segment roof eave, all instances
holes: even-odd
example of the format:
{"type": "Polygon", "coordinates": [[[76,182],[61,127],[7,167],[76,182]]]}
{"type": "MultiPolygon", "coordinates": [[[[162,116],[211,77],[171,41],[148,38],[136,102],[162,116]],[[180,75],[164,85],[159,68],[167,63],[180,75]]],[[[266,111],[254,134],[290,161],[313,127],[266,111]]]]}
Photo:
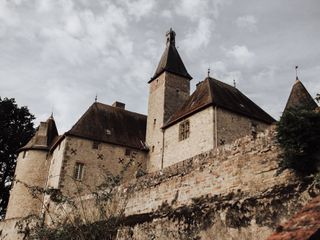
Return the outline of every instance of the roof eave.
{"type": "Polygon", "coordinates": [[[154,75],[148,82],[149,84],[154,80],[159,77],[162,73],[166,72],[177,75],[178,76],[183,77],[188,79],[189,81],[193,79],[191,75],[190,76],[189,72],[187,76],[182,74],[177,73],[173,71],[167,69],[163,69],[162,71],[157,74],[154,75]]]}

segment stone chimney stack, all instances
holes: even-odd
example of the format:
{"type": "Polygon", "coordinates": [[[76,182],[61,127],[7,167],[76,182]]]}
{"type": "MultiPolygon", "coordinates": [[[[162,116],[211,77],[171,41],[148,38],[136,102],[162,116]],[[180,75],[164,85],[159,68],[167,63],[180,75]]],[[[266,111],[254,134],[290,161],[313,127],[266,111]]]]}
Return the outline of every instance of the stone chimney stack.
{"type": "Polygon", "coordinates": [[[116,101],[111,105],[114,107],[120,108],[121,109],[125,109],[125,104],[121,102],[116,101]]]}

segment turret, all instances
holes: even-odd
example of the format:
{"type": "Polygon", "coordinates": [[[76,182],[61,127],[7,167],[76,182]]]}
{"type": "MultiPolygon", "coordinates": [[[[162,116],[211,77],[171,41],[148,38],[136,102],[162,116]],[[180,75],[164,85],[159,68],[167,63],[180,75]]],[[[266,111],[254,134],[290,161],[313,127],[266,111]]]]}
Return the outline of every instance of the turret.
{"type": "Polygon", "coordinates": [[[291,108],[295,108],[300,107],[307,109],[313,110],[317,108],[318,106],[314,100],[305,87],[299,79],[300,78],[296,77],[296,80],[293,86],[284,111],[286,111],[291,108]]]}
{"type": "Polygon", "coordinates": [[[21,218],[33,215],[39,216],[41,213],[43,202],[43,194],[36,194],[36,196],[32,196],[31,193],[32,188],[36,187],[45,188],[47,180],[49,165],[50,167],[50,161],[48,157],[49,150],[52,145],[58,136],[58,134],[55,122],[52,116],[45,122],[41,122],[35,134],[27,144],[18,151],[17,165],[15,172],[15,179],[10,193],[10,197],[6,214],[6,219],[21,218]]]}
{"type": "Polygon", "coordinates": [[[182,105],[187,100],[190,95],[190,81],[192,78],[187,71],[177,50],[175,44],[175,33],[171,28],[166,35],[166,47],[155,72],[153,76],[148,83],[149,83],[149,96],[148,109],[147,130],[146,139],[149,149],[149,160],[148,171],[154,171],[162,168],[163,140],[163,134],[162,127],[170,118],[182,105]]]}

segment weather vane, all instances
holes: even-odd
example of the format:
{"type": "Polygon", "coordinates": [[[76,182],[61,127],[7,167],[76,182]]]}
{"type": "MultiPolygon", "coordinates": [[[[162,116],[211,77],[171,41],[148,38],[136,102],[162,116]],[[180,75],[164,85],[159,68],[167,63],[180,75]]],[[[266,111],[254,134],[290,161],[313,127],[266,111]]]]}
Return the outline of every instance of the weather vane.
{"type": "Polygon", "coordinates": [[[208,73],[208,77],[210,77],[210,66],[208,69],[207,75],[208,73]]]}
{"type": "Polygon", "coordinates": [[[95,102],[97,102],[98,98],[97,93],[95,97],[95,102]]]}
{"type": "Polygon", "coordinates": [[[236,82],[234,78],[233,81],[234,88],[236,88],[236,82]]]}
{"type": "Polygon", "coordinates": [[[298,80],[298,65],[295,66],[296,76],[296,80],[298,80]]]}

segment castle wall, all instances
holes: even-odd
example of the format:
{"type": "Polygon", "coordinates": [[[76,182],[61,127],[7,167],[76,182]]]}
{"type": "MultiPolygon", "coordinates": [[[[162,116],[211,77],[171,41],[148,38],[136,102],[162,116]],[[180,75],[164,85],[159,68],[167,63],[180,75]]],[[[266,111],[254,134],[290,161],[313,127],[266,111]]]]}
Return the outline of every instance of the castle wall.
{"type": "Polygon", "coordinates": [[[273,232],[278,224],[286,220],[303,206],[311,198],[320,194],[319,186],[308,180],[301,180],[287,170],[279,174],[279,149],[275,142],[275,131],[269,128],[266,132],[258,134],[256,140],[248,136],[237,140],[232,144],[219,147],[217,151],[209,151],[166,168],[159,172],[155,172],[142,177],[133,183],[133,188],[125,212],[127,222],[118,233],[118,239],[219,239],[223,240],[238,239],[246,240],[253,239],[264,239],[273,232]]]}
{"type": "Polygon", "coordinates": [[[63,139],[59,144],[54,150],[51,156],[51,163],[49,171],[47,186],[48,188],[52,188],[57,189],[59,188],[60,175],[62,167],[64,155],[66,144],[66,139],[63,139]]]}
{"type": "Polygon", "coordinates": [[[93,141],[75,137],[67,136],[62,165],[59,180],[59,187],[64,194],[70,196],[81,194],[81,195],[95,191],[97,186],[105,181],[108,172],[117,176],[127,163],[132,159],[132,163],[125,172],[123,176],[125,181],[134,178],[138,169],[145,171],[146,169],[146,153],[142,151],[137,150],[105,143],[100,143],[97,150],[93,148],[93,141]],[[80,181],[74,179],[75,163],[80,163],[84,164],[84,172],[83,179],[80,181]],[[126,149],[128,149],[128,155],[126,155],[126,149]]]}
{"type": "Polygon", "coordinates": [[[190,126],[190,132],[189,137],[183,140],[179,141],[179,126],[181,121],[171,126],[165,130],[165,144],[164,151],[163,166],[166,167],[181,161],[192,157],[196,155],[213,149],[214,145],[213,141],[214,139],[213,118],[214,114],[214,110],[211,106],[183,120],[189,120],[190,126]]]}
{"type": "Polygon", "coordinates": [[[216,125],[217,133],[217,146],[230,143],[239,138],[243,137],[247,135],[252,135],[253,125],[255,125],[255,129],[257,133],[263,131],[271,125],[252,119],[246,117],[229,111],[221,108],[217,108],[217,127],[216,125]]]}
{"type": "Polygon", "coordinates": [[[50,165],[50,159],[47,159],[47,151],[31,150],[25,151],[25,157],[23,151],[19,153],[17,160],[17,164],[15,172],[15,181],[12,188],[10,192],[10,197],[9,201],[6,215],[6,219],[26,217],[30,215],[34,215],[39,216],[43,202],[43,194],[33,192],[34,196],[32,196],[32,187],[37,187],[44,188],[46,183],[47,179],[48,170],[50,165]]]}

